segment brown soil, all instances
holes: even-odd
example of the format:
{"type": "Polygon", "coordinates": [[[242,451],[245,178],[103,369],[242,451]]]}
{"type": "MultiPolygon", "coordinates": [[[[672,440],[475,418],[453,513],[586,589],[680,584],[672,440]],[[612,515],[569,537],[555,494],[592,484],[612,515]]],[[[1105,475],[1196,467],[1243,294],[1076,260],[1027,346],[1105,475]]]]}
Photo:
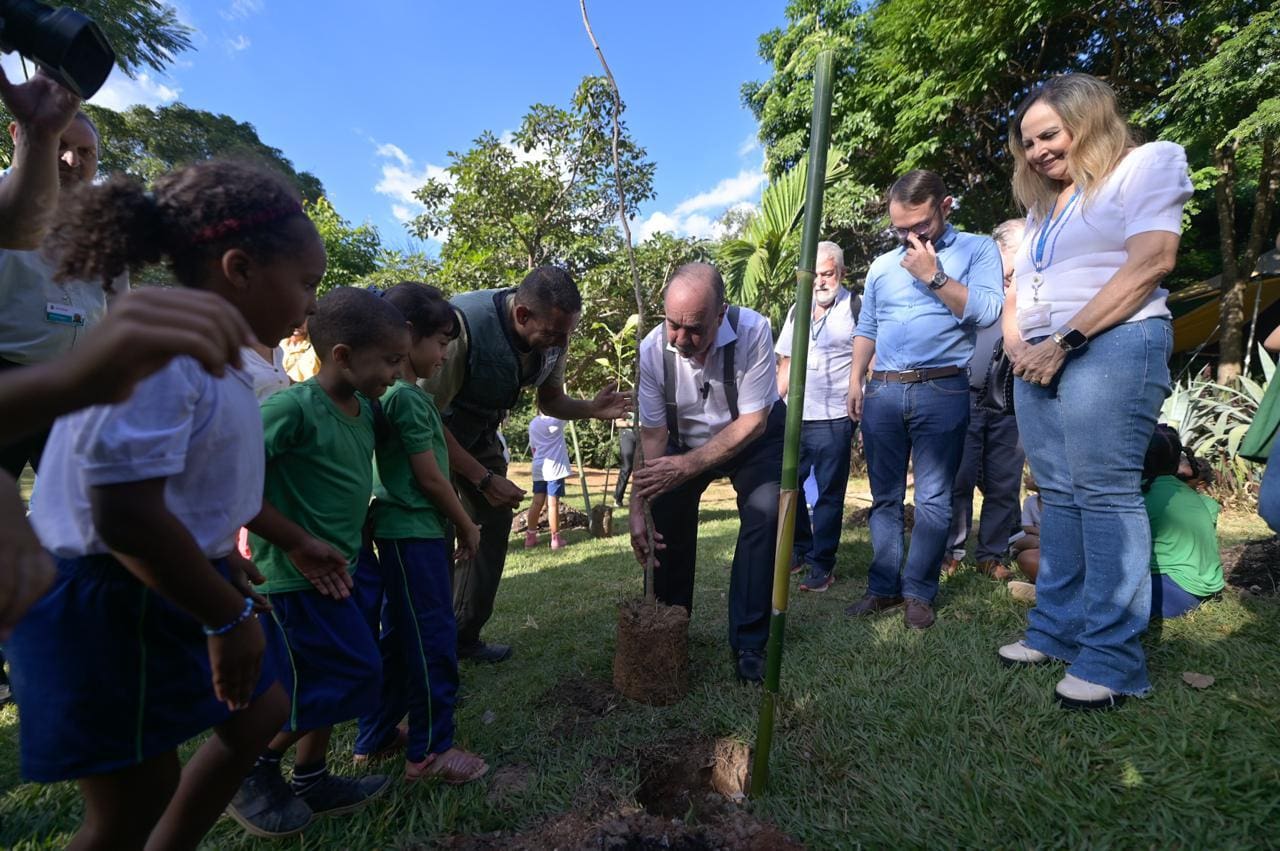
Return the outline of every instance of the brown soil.
{"type": "MultiPolygon", "coordinates": [[[[589,528],[589,517],[583,512],[568,506],[562,501],[560,505],[561,530],[589,528]]],[[[528,526],[527,509],[516,514],[513,519],[512,535],[523,535],[528,526]]],[[[545,509],[540,516],[539,530],[549,530],[549,522],[545,509]]]]}
{"type": "Polygon", "coordinates": [[[470,851],[518,849],[533,851],[607,849],[614,851],[673,849],[677,851],[769,851],[804,847],[772,826],[753,817],[735,802],[741,799],[750,758],[747,747],[724,739],[714,742],[694,737],[677,737],[644,750],[637,756],[641,783],[635,794],[643,809],[624,808],[562,814],[526,832],[450,837],[442,847],[470,851]]]}
{"type": "Polygon", "coordinates": [[[1221,554],[1225,579],[1228,584],[1255,594],[1271,595],[1280,592],[1280,538],[1271,538],[1251,541],[1222,550],[1221,554]]]}
{"type": "Polygon", "coordinates": [[[593,537],[598,538],[605,538],[613,536],[613,507],[605,504],[596,504],[592,506],[590,525],[590,530],[593,537]]]}
{"type": "Polygon", "coordinates": [[[545,693],[539,701],[540,705],[558,714],[559,718],[550,731],[551,736],[560,741],[571,741],[590,734],[597,721],[617,708],[620,698],[607,682],[576,677],[563,680],[545,693]]]}
{"type": "Polygon", "coordinates": [[[616,649],[613,668],[613,685],[618,692],[633,700],[652,705],[669,705],[681,699],[688,692],[688,613],[684,608],[642,599],[624,601],[619,607],[616,649]]]}
{"type": "MultiPolygon", "coordinates": [[[[869,520],[870,506],[856,509],[847,515],[844,525],[858,527],[867,527],[869,520]]],[[[904,531],[909,532],[913,529],[915,508],[913,504],[904,504],[904,531]]]]}

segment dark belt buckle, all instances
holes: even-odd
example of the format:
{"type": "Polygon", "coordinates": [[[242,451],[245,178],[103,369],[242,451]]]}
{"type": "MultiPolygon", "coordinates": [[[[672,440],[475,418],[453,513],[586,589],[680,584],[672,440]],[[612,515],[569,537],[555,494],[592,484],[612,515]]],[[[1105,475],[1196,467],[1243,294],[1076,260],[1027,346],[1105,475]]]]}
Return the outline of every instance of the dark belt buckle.
{"type": "Polygon", "coordinates": [[[899,372],[899,380],[903,383],[919,383],[922,379],[920,369],[911,369],[899,372]]]}

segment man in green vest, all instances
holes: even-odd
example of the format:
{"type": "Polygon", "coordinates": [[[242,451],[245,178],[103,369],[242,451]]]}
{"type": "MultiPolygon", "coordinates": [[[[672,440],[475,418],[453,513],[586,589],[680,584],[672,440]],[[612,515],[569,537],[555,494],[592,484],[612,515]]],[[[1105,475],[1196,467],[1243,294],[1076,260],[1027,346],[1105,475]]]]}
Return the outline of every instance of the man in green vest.
{"type": "Polygon", "coordinates": [[[481,641],[480,631],[490,617],[504,564],[515,509],[526,493],[506,478],[507,464],[497,430],[510,409],[517,405],[524,387],[535,387],[541,412],[565,420],[592,418],[608,420],[625,415],[631,408],[630,395],[616,392],[616,385],[609,384],[591,399],[572,399],[564,391],[565,359],[570,336],[581,318],[582,298],[569,273],[551,265],[533,269],[516,288],[459,293],[451,301],[461,320],[462,332],[450,345],[444,368],[422,386],[432,393],[445,423],[451,473],[464,506],[482,531],[477,556],[456,564],[454,588],[459,658],[498,663],[511,655],[511,646],[481,641]]]}

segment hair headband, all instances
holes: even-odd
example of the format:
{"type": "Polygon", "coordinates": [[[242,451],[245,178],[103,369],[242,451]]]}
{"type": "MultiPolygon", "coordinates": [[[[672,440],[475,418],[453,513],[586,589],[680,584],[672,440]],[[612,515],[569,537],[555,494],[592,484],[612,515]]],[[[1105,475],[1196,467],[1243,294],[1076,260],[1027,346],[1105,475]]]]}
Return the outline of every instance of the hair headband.
{"type": "Polygon", "coordinates": [[[242,217],[225,219],[218,223],[201,228],[192,238],[192,244],[213,242],[237,233],[252,229],[303,212],[301,204],[295,201],[287,203],[242,217]]]}

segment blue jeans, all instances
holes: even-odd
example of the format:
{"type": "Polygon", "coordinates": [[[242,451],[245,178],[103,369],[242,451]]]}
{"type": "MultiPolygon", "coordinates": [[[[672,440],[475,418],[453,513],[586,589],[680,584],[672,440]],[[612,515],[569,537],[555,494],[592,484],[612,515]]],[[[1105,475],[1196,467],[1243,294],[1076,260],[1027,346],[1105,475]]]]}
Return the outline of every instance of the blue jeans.
{"type": "Polygon", "coordinates": [[[803,481],[812,471],[818,489],[811,517],[806,517],[804,512],[797,512],[797,524],[804,523],[810,526],[811,535],[796,534],[792,564],[807,563],[813,572],[827,575],[833,571],[843,520],[843,509],[849,475],[853,429],[853,422],[846,417],[836,420],[804,421],[802,425],[798,475],[803,481]]]}
{"type": "Polygon", "coordinates": [[[950,529],[953,485],[962,453],[969,419],[969,387],[967,375],[962,374],[943,379],[907,384],[871,381],[866,386],[861,427],[873,500],[869,523],[873,553],[867,592],[877,596],[904,596],[931,603],[937,593],[939,573],[950,529]],[[915,523],[904,565],[904,523],[903,508],[909,459],[914,461],[915,489],[915,523]]]}
{"type": "MultiPolygon", "coordinates": [[[[1259,514],[1273,531],[1280,533],[1280,460],[1274,446],[1271,455],[1268,459],[1261,482],[1258,500],[1258,510],[1259,514]]],[[[1280,442],[1275,445],[1280,446],[1280,442]]]]}
{"type": "Polygon", "coordinates": [[[1069,663],[1072,675],[1120,693],[1143,696],[1151,689],[1140,639],[1147,627],[1151,605],[1150,528],[1140,487],[1144,458],[1171,381],[1167,364],[1172,342],[1171,325],[1167,319],[1153,318],[1112,327],[1069,356],[1060,374],[1046,387],[1015,381],[1015,407],[1020,433],[1044,503],[1036,606],[1028,615],[1027,645],[1069,663]]]}

